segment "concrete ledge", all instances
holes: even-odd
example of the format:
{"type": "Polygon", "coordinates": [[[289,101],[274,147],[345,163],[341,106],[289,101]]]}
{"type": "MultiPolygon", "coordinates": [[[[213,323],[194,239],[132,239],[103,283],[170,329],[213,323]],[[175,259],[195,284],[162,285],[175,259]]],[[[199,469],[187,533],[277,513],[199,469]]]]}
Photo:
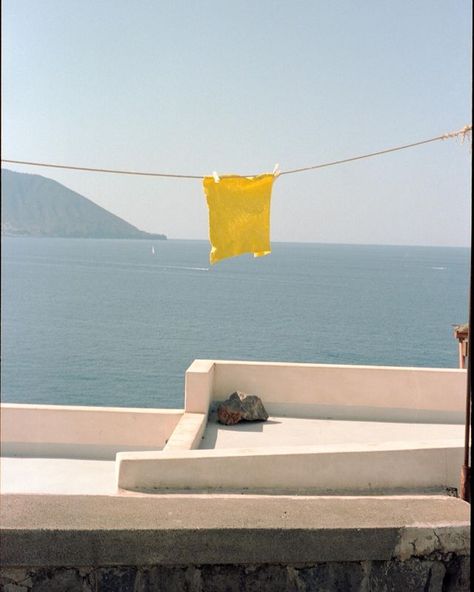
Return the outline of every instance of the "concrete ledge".
{"type": "Polygon", "coordinates": [[[207,414],[201,413],[191,413],[185,412],[179,421],[168,441],[164,449],[165,451],[182,450],[189,450],[198,448],[207,423],[207,414]]]}
{"type": "Polygon", "coordinates": [[[459,556],[469,555],[469,505],[458,499],[444,496],[344,497],[324,497],[209,495],[175,495],[166,496],[122,497],[4,495],[1,506],[1,553],[3,567],[42,566],[196,565],[253,564],[312,564],[320,562],[386,560],[453,553],[459,556]]]}
{"type": "Polygon", "coordinates": [[[2,456],[11,456],[106,459],[114,459],[117,452],[127,450],[161,450],[183,414],[183,409],[118,408],[51,405],[4,404],[0,406],[2,456]]]}
{"type": "Polygon", "coordinates": [[[352,491],[369,492],[373,489],[456,487],[459,479],[459,467],[462,463],[462,441],[447,441],[434,443],[384,443],[379,445],[345,444],[313,446],[204,450],[179,450],[167,452],[123,452],[116,455],[117,483],[119,488],[131,490],[162,489],[273,489],[285,491],[289,489],[308,488],[320,493],[352,491]]]}

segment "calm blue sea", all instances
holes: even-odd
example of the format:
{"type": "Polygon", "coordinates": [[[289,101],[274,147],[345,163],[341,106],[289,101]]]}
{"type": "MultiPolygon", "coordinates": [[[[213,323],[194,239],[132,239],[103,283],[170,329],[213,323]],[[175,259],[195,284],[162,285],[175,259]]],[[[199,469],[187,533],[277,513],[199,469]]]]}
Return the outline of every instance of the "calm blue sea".
{"type": "Polygon", "coordinates": [[[211,268],[208,262],[209,244],[205,241],[156,241],[2,238],[2,399],[7,402],[119,406],[182,407],[185,370],[195,358],[204,358],[435,367],[457,367],[457,343],[452,334],[452,324],[467,322],[469,249],[449,248],[363,246],[274,243],[272,255],[257,259],[247,256],[224,261],[211,268]]]}

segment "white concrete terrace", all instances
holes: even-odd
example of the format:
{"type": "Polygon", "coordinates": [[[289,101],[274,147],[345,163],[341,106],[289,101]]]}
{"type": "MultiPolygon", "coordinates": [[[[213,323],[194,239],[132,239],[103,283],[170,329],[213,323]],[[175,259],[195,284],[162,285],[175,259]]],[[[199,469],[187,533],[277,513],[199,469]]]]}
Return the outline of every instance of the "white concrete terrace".
{"type": "Polygon", "coordinates": [[[206,429],[198,448],[202,450],[211,449],[253,448],[287,446],[324,446],[379,445],[385,443],[396,443],[411,444],[432,442],[457,441],[464,436],[464,427],[460,424],[445,424],[344,420],[271,416],[264,422],[242,422],[233,426],[226,426],[218,423],[216,411],[212,411],[209,416],[206,429]]]}
{"type": "Polygon", "coordinates": [[[255,489],[286,490],[308,489],[320,494],[337,491],[361,491],[457,487],[462,456],[465,385],[466,374],[461,370],[307,364],[196,360],[186,372],[185,415],[198,425],[202,440],[190,437],[172,450],[117,454],[118,486],[129,490],[204,489],[251,490],[255,489]],[[212,414],[215,405],[236,390],[259,395],[270,415],[269,422],[262,424],[244,424],[226,428],[217,425],[212,414]]]}
{"type": "Polygon", "coordinates": [[[196,360],[186,372],[185,409],[135,409],[3,404],[2,409],[2,445],[1,490],[5,493],[39,493],[123,495],[125,491],[152,492],[171,490],[263,490],[276,492],[308,490],[316,493],[435,490],[457,487],[462,456],[466,372],[462,370],[196,360]],[[259,394],[270,416],[266,423],[246,423],[230,427],[218,425],[215,420],[215,405],[236,390],[259,394]]]}
{"type": "MultiPolygon", "coordinates": [[[[383,570],[404,564],[411,584],[415,564],[440,565],[449,580],[454,565],[457,579],[468,590],[469,504],[453,497],[449,488],[458,486],[462,455],[465,372],[453,370],[388,369],[310,365],[278,365],[210,361],[194,363],[186,374],[185,408],[173,410],[92,408],[60,406],[4,405],[1,410],[2,434],[0,529],[3,582],[16,588],[41,573],[47,584],[72,572],[84,574],[84,566],[91,566],[90,578],[102,573],[105,581],[114,565],[121,576],[125,565],[139,578],[163,570],[172,578],[186,566],[204,565],[201,575],[213,570],[222,579],[222,566],[257,566],[272,573],[276,566],[293,577],[296,566],[335,566],[334,570],[382,565],[383,570]],[[215,405],[236,389],[259,394],[270,414],[269,422],[222,426],[215,424],[215,405]]],[[[431,567],[419,588],[433,580],[431,567]]]]}

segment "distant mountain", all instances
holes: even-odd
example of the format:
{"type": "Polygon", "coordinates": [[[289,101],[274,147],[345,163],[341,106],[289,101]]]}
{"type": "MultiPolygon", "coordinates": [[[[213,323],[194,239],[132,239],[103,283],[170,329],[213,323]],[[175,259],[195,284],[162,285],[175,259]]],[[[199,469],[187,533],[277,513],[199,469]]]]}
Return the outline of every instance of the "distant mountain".
{"type": "Polygon", "coordinates": [[[1,174],[2,218],[1,227],[2,235],[13,236],[83,238],[166,239],[166,235],[146,233],[54,180],[38,175],[19,173],[2,169],[1,174]]]}

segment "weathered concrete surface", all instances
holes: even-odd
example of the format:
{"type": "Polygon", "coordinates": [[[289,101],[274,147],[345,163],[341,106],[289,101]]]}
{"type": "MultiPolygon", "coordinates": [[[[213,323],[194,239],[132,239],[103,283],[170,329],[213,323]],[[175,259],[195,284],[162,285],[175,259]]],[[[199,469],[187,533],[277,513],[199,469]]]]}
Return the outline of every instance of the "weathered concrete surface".
{"type": "Polygon", "coordinates": [[[152,496],[60,496],[2,495],[1,512],[2,534],[0,548],[3,567],[116,566],[278,564],[289,565],[344,562],[407,560],[414,557],[465,556],[469,555],[469,505],[458,499],[444,496],[338,497],[227,495],[173,495],[152,496]]]}

